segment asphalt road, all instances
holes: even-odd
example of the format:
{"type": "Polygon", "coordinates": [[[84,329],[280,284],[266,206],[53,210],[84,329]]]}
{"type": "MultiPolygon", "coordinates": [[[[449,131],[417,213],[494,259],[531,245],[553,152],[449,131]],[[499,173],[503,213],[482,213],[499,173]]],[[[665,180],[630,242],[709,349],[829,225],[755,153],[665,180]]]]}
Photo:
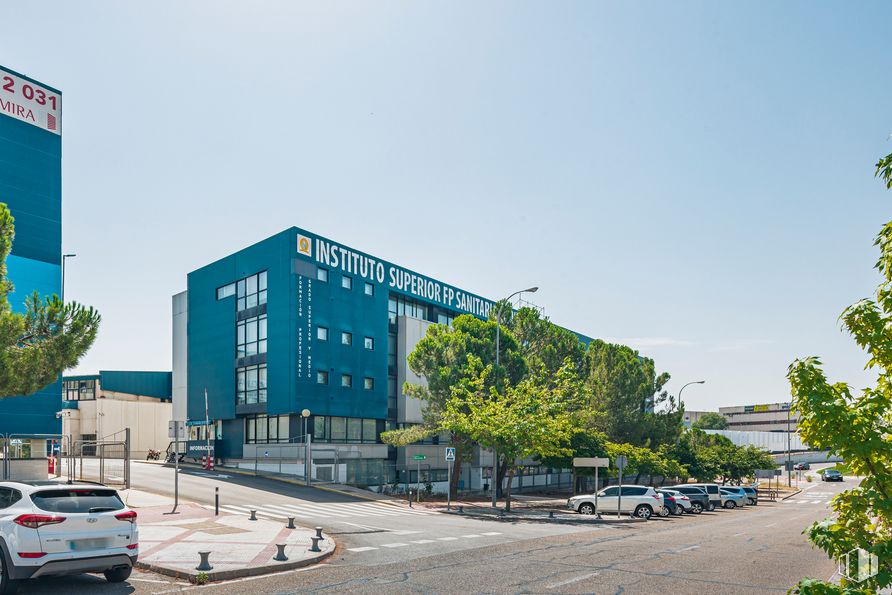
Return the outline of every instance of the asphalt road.
{"type": "MultiPolygon", "coordinates": [[[[816,483],[804,484],[805,492],[787,501],[732,510],[608,527],[473,519],[440,514],[400,514],[377,518],[309,517],[298,521],[310,525],[320,520],[342,545],[328,563],[291,572],[206,586],[201,589],[215,595],[242,593],[366,592],[375,594],[412,592],[573,593],[743,593],[784,592],[803,575],[829,579],[836,566],[807,543],[801,531],[813,521],[827,516],[829,498],[854,482],[850,479],[842,484],[816,483]]],[[[294,506],[349,507],[359,501],[355,498],[256,478],[224,477],[187,471],[181,475],[181,497],[200,502],[212,502],[214,487],[221,487],[222,501],[228,505],[268,506],[289,503],[294,506]]],[[[135,572],[127,585],[109,585],[94,576],[34,581],[23,586],[20,593],[162,594],[199,589],[152,573],[135,572]]],[[[169,469],[136,463],[133,471],[134,487],[164,493],[173,480],[169,469]]]]}

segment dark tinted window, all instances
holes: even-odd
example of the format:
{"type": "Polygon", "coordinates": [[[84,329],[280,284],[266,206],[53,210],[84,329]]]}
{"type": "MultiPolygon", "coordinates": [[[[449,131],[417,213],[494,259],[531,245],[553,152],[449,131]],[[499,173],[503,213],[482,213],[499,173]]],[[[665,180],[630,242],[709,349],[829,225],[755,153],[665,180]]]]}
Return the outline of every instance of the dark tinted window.
{"type": "Polygon", "coordinates": [[[38,508],[49,512],[72,513],[83,513],[121,510],[125,506],[114,490],[83,488],[73,488],[71,489],[56,489],[37,492],[31,495],[31,499],[38,508]]]}
{"type": "Polygon", "coordinates": [[[601,494],[601,496],[617,496],[618,494],[618,489],[615,487],[607,487],[601,494]]]}
{"type": "Polygon", "coordinates": [[[622,489],[622,495],[635,496],[645,495],[648,489],[644,487],[638,487],[624,486],[622,489]]]}
{"type": "Polygon", "coordinates": [[[19,501],[22,497],[19,491],[11,488],[3,487],[0,490],[0,509],[5,509],[19,501]]]}

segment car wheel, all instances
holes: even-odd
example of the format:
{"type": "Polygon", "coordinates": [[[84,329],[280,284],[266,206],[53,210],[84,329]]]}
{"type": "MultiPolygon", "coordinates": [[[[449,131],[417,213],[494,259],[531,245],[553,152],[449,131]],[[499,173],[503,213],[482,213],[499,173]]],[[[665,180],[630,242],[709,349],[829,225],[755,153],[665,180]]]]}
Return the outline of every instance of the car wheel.
{"type": "Polygon", "coordinates": [[[593,505],[589,503],[583,503],[579,508],[578,513],[585,515],[590,515],[594,514],[595,510],[593,505]]]}
{"type": "Polygon", "coordinates": [[[18,581],[12,580],[9,576],[7,565],[4,552],[0,550],[0,595],[11,595],[17,592],[18,581]]]}
{"type": "Polygon", "coordinates": [[[652,509],[648,506],[643,504],[636,507],[634,511],[634,516],[647,520],[651,517],[653,513],[652,509]]]}
{"type": "Polygon", "coordinates": [[[724,505],[724,508],[728,509],[732,509],[736,507],[736,503],[733,501],[728,500],[724,505]]]}
{"type": "Polygon", "coordinates": [[[680,516],[684,514],[685,510],[684,509],[681,505],[677,506],[676,505],[675,513],[673,513],[677,516],[680,516]]]}
{"type": "Polygon", "coordinates": [[[715,510],[716,506],[714,502],[709,502],[708,506],[707,507],[707,511],[712,512],[715,510]]]}
{"type": "Polygon", "coordinates": [[[130,576],[132,571],[132,567],[120,567],[104,571],[104,575],[107,581],[111,583],[119,583],[127,580],[130,576]]]}
{"type": "Polygon", "coordinates": [[[698,502],[693,502],[692,505],[691,510],[696,514],[701,514],[703,510],[703,508],[702,504],[698,502]]]}

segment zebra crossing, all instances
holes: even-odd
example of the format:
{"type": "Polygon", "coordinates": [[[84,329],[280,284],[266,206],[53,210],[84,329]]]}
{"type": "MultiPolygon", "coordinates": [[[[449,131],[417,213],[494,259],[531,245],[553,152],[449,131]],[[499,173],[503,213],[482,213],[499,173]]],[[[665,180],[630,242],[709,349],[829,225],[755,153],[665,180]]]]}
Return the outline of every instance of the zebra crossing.
{"type": "MultiPolygon", "coordinates": [[[[414,515],[435,515],[441,513],[421,508],[410,509],[384,502],[361,502],[327,503],[300,501],[300,504],[272,504],[252,505],[220,504],[220,511],[232,514],[243,515],[250,515],[250,510],[255,510],[258,517],[281,520],[291,517],[309,519],[355,519],[375,517],[394,517],[414,515]]],[[[206,508],[213,509],[209,504],[206,508]]]]}

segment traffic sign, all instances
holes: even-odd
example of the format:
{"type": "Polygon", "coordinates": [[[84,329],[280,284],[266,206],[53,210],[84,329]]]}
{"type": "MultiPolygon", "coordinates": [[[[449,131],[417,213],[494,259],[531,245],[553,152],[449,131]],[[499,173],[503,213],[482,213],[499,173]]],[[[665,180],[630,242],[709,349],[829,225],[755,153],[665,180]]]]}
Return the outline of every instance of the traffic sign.
{"type": "Polygon", "coordinates": [[[447,462],[451,461],[455,461],[455,448],[453,447],[446,447],[445,452],[445,459],[447,462]]]}
{"type": "Polygon", "coordinates": [[[426,459],[426,455],[421,454],[417,454],[413,456],[413,460],[419,461],[424,460],[426,459]]]}
{"type": "Polygon", "coordinates": [[[181,438],[185,437],[185,425],[184,421],[169,420],[168,424],[169,434],[169,438],[181,438]]]}
{"type": "Polygon", "coordinates": [[[609,467],[609,459],[605,457],[573,457],[573,467],[609,467]]]}
{"type": "Polygon", "coordinates": [[[627,457],[623,455],[620,455],[616,457],[615,462],[616,466],[621,469],[627,466],[627,457]]]}

